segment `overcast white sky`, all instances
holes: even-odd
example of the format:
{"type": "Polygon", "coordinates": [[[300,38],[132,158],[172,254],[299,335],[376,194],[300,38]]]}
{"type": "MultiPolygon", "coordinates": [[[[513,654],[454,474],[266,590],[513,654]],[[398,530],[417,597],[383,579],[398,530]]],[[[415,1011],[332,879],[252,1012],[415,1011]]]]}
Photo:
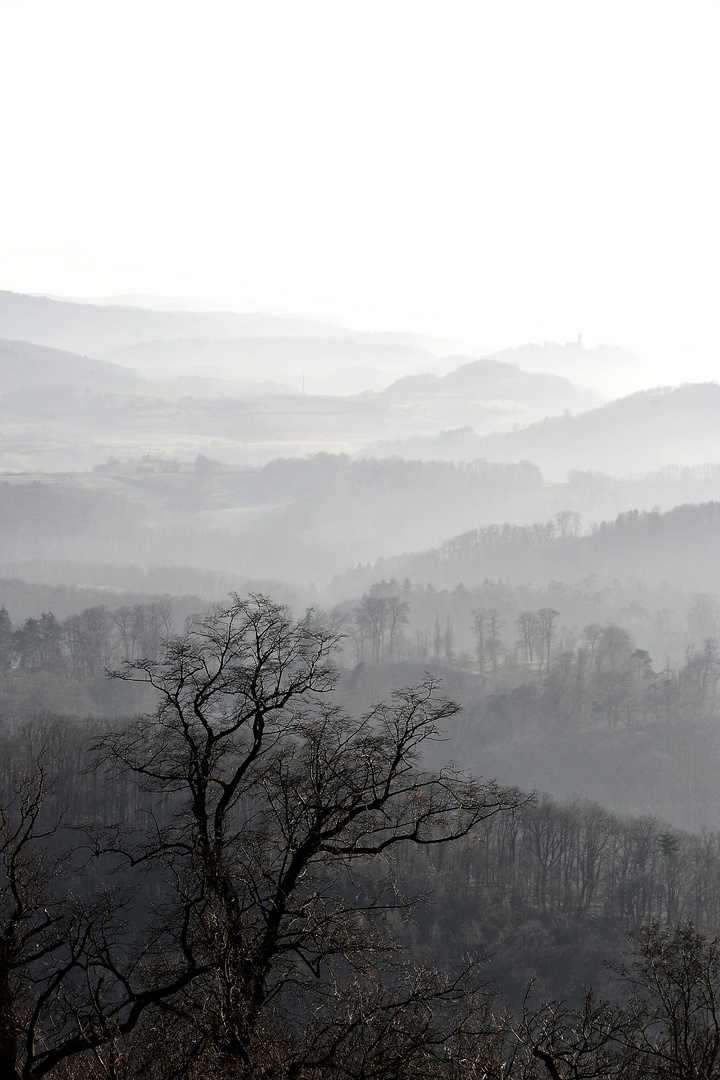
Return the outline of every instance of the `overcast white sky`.
{"type": "Polygon", "coordinates": [[[0,0],[0,288],[80,296],[137,293],[204,297],[250,309],[266,306],[343,316],[357,323],[424,328],[494,343],[577,334],[645,351],[720,356],[718,244],[720,229],[718,0],[601,0],[478,0],[472,2],[271,0],[183,2],[179,0],[0,0]]]}

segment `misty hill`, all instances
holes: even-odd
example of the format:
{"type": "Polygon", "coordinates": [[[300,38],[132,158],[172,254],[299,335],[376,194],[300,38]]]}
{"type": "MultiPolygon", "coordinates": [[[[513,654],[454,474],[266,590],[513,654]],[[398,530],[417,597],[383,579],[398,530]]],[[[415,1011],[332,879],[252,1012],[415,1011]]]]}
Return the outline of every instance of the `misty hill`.
{"type": "Polygon", "coordinates": [[[516,364],[527,371],[549,373],[565,377],[576,383],[592,387],[601,387],[606,393],[610,388],[616,396],[644,387],[655,382],[650,365],[644,360],[628,350],[616,346],[600,345],[591,348],[585,347],[580,339],[569,343],[546,342],[542,346],[530,343],[508,349],[494,356],[516,364]]]}
{"type": "MultiPolygon", "coordinates": [[[[497,431],[483,435],[470,424],[443,429],[433,437],[420,435],[375,443],[365,448],[364,454],[382,457],[394,454],[407,458],[459,461],[482,457],[497,461],[527,459],[537,463],[547,477],[556,481],[564,479],[572,469],[619,475],[636,474],[670,465],[693,467],[720,460],[720,389],[714,382],[642,391],[575,415],[550,416],[514,431],[497,431]]],[[[442,380],[424,375],[422,379],[428,393],[431,385],[440,393],[442,380]]],[[[523,393],[522,380],[517,380],[516,394],[523,393]]],[[[411,391],[414,380],[403,380],[411,391]]]]}
{"type": "Polygon", "coordinates": [[[515,364],[493,359],[472,359],[460,356],[454,356],[448,359],[457,363],[451,372],[441,377],[430,374],[406,377],[392,384],[386,389],[385,394],[394,398],[475,396],[492,400],[555,399],[572,396],[577,390],[569,380],[555,375],[528,373],[515,364]]]}
{"type": "Polygon", "coordinates": [[[202,372],[242,379],[258,378],[261,373],[292,385],[296,393],[302,393],[304,384],[310,393],[325,392],[354,392],[366,390],[370,381],[387,381],[397,371],[433,363],[435,358],[430,352],[413,345],[369,339],[304,337],[288,336],[260,337],[245,336],[222,340],[207,337],[145,341],[120,348],[102,351],[105,357],[148,374],[161,375],[202,372]]]}
{"type": "MultiPolygon", "coordinates": [[[[454,368],[444,376],[429,374],[405,377],[389,386],[382,396],[398,408],[413,409],[425,419],[425,432],[419,432],[407,444],[398,439],[368,446],[365,453],[383,457],[398,452],[401,456],[431,458],[434,440],[427,438],[433,428],[441,430],[437,457],[456,460],[471,460],[475,457],[486,457],[481,444],[474,439],[478,427],[484,431],[508,431],[514,426],[526,423],[523,417],[533,413],[538,418],[560,412],[578,412],[598,403],[599,395],[558,376],[526,372],[515,364],[496,359],[476,359],[456,355],[450,359],[454,368]],[[459,442],[447,438],[449,424],[467,428],[459,442]],[[454,456],[461,450],[467,451],[462,458],[454,456]]],[[[518,458],[509,457],[505,460],[521,460],[526,454],[518,458]]]]}
{"type": "MultiPolygon", "coordinates": [[[[587,349],[579,340],[564,344],[546,341],[543,346],[531,343],[502,350],[477,360],[453,355],[445,361],[465,361],[464,370],[458,371],[453,379],[433,381],[430,376],[418,376],[415,380],[415,389],[429,391],[433,385],[437,393],[453,392],[467,378],[472,389],[479,376],[488,393],[493,381],[497,382],[496,396],[502,397],[505,385],[511,392],[516,389],[512,373],[522,369],[528,390],[533,396],[547,396],[553,379],[571,382],[577,386],[602,389],[605,394],[610,390],[615,397],[653,383],[653,373],[648,363],[629,351],[618,347],[602,345],[587,349]],[[536,385],[532,383],[531,375],[540,376],[536,385]],[[471,364],[482,365],[475,370],[471,370],[471,364]]],[[[403,389],[411,391],[412,385],[409,379],[403,389]]],[[[396,388],[390,387],[387,392],[393,393],[396,388]]],[[[561,382],[555,381],[555,387],[559,388],[561,382]]]]}
{"type": "Polygon", "coordinates": [[[697,508],[684,508],[689,520],[687,541],[676,531],[662,531],[678,516],[648,512],[654,506],[673,507],[689,496],[720,499],[720,468],[656,474],[633,482],[578,473],[565,485],[545,485],[539,469],[529,463],[503,464],[478,460],[465,466],[394,459],[354,460],[347,455],[321,453],[303,458],[278,458],[261,468],[221,464],[199,455],[194,463],[148,456],[136,463],[111,461],[89,473],[0,477],[0,543],[5,563],[33,559],[152,564],[167,562],[242,576],[321,585],[361,563],[360,577],[346,587],[360,593],[380,577],[432,581],[442,588],[499,578],[520,583],[571,580],[594,575],[605,581],[620,578],[687,581],[692,588],[708,588],[718,575],[712,554],[718,538],[707,521],[696,527],[697,508]],[[601,515],[618,521],[582,537],[585,526],[601,515]],[[645,508],[617,516],[627,505],[645,508]],[[641,525],[621,530],[622,521],[641,525]]]}
{"type": "MultiPolygon", "coordinates": [[[[4,394],[0,394],[3,434],[0,470],[86,470],[110,457],[157,456],[193,458],[199,453],[234,464],[264,464],[281,454],[301,456],[319,451],[356,453],[380,440],[417,438],[460,421],[473,429],[475,446],[465,459],[479,458],[477,431],[486,434],[545,416],[548,411],[578,409],[587,405],[587,393],[556,377],[524,373],[514,365],[480,361],[465,363],[442,379],[427,376],[428,388],[419,393],[412,381],[402,380],[391,393],[340,395],[282,393],[283,385],[185,375],[141,377],[138,371],[29,343],[9,342],[1,359],[7,375],[4,394]]],[[[250,339],[243,341],[204,343],[210,348],[244,358],[243,373],[279,371],[284,349],[294,364],[307,362],[311,384],[313,358],[360,360],[367,346],[358,343],[250,339]]],[[[301,388],[305,367],[299,367],[288,376],[301,388]]],[[[388,344],[378,344],[378,350],[391,362],[388,344]]],[[[175,345],[194,347],[194,343],[171,342],[175,345]]]]}
{"type": "Polygon", "coordinates": [[[693,465],[720,460],[720,387],[715,382],[660,388],[639,392],[576,416],[561,416],[534,423],[520,430],[489,435],[476,442],[477,452],[491,460],[532,460],[552,479],[563,479],[570,469],[598,470],[608,473],[625,474],[659,468],[666,464],[693,465]]]}
{"type": "Polygon", "coordinates": [[[85,390],[104,392],[125,392],[137,390],[142,385],[137,374],[117,364],[89,358],[65,351],[21,341],[0,340],[0,395],[26,388],[35,388],[62,385],[73,385],[85,390]]]}
{"type": "Polygon", "coordinates": [[[337,328],[321,323],[289,317],[269,317],[229,312],[206,312],[164,311],[130,306],[110,305],[106,306],[0,291],[0,337],[19,339],[98,356],[105,351],[145,341],[183,338],[225,338],[273,336],[338,336],[337,328]]]}
{"type": "Polygon", "coordinates": [[[173,461],[147,460],[123,467],[116,461],[85,475],[8,476],[0,484],[0,548],[5,562],[33,559],[186,564],[245,576],[277,578],[303,583],[326,579],[352,565],[412,546],[438,542],[450,531],[466,528],[490,515],[502,516],[539,489],[543,478],[534,466],[477,463],[472,467],[387,461],[356,462],[345,455],[320,454],[307,459],[279,459],[260,469],[217,465],[202,457],[192,465],[173,461]]]}
{"type": "MultiPolygon", "coordinates": [[[[448,370],[448,358],[457,352],[457,344],[415,333],[391,332],[365,332],[304,318],[210,311],[163,310],[117,303],[79,302],[6,292],[0,292],[0,338],[27,341],[125,364],[152,375],[208,374],[225,378],[288,380],[300,387],[303,369],[316,383],[307,385],[310,392],[357,393],[370,388],[379,389],[408,373],[437,370],[440,357],[443,370],[448,370]]],[[[496,354],[492,360],[522,364],[523,357],[540,372],[544,356],[550,365],[556,362],[558,350],[571,370],[560,373],[576,382],[576,373],[600,370],[610,356],[622,350],[584,350],[575,343],[568,346],[528,347],[496,354]]]]}
{"type": "Polygon", "coordinates": [[[61,386],[72,386],[79,390],[102,394],[125,393],[166,397],[174,399],[181,397],[223,398],[230,397],[240,399],[247,396],[288,393],[289,387],[268,380],[261,382],[246,382],[199,376],[180,375],[154,379],[144,377],[130,367],[24,341],[0,340],[0,395],[31,388],[37,389],[61,386]]]}
{"type": "Polygon", "coordinates": [[[174,312],[216,315],[239,315],[246,321],[249,337],[332,337],[386,344],[406,345],[428,350],[435,356],[444,356],[457,348],[457,342],[413,331],[355,330],[343,324],[330,323],[309,317],[282,314],[240,313],[234,310],[228,311],[218,308],[216,303],[142,294],[125,294],[102,298],[71,298],[60,296],[50,296],[46,298],[65,303],[81,304],[99,307],[132,308],[168,314],[174,312]]]}
{"type": "Polygon", "coordinates": [[[620,514],[614,522],[603,523],[586,536],[572,536],[572,517],[533,525],[486,525],[454,537],[428,551],[378,561],[374,567],[351,572],[337,588],[361,592],[379,578],[430,582],[437,588],[452,588],[461,583],[467,587],[498,579],[511,583],[540,585],[553,581],[572,582],[591,577],[601,583],[632,580],[653,585],[667,580],[682,588],[711,592],[720,590],[720,501],[694,505],[681,505],[667,512],[631,510],[620,514]]]}
{"type": "Polygon", "coordinates": [[[303,365],[327,373],[352,364],[360,370],[324,389],[334,392],[358,392],[378,383],[384,384],[406,371],[409,364],[425,366],[455,350],[456,345],[414,333],[363,332],[314,320],[289,316],[213,311],[155,310],[149,307],[72,301],[0,291],[0,337],[26,341],[128,364],[155,374],[204,374],[254,380],[281,379],[289,372],[299,389],[303,365]],[[249,362],[260,368],[251,372],[236,370],[249,362]],[[211,344],[227,341],[236,343],[214,351],[211,344]],[[314,348],[302,348],[308,338],[316,343],[314,348]],[[266,371],[267,364],[278,366],[278,370],[266,371]],[[126,358],[121,350],[130,350],[126,358]]]}

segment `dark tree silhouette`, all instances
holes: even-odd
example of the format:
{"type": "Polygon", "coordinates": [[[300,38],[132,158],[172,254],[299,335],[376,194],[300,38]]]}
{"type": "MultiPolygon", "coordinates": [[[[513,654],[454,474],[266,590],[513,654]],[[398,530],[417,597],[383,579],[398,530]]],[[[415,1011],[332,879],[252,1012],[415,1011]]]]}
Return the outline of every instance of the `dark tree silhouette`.
{"type": "MultiPolygon", "coordinates": [[[[422,748],[459,709],[440,695],[433,680],[396,693],[362,717],[350,716],[328,698],[338,677],[330,662],[338,637],[306,620],[294,622],[285,609],[260,596],[234,602],[167,645],[160,661],[130,661],[115,677],[151,683],[160,696],[157,711],[106,741],[103,750],[112,770],[131,773],[156,798],[151,830],[127,853],[134,862],[152,866],[174,885],[172,899],[162,913],[163,929],[179,927],[174,951],[194,973],[192,993],[176,1005],[175,1018],[186,1039],[202,1002],[205,1017],[196,1050],[239,1075],[260,1075],[271,1046],[283,1035],[283,1058],[300,1068],[337,1065],[357,1030],[359,1011],[371,998],[378,1018],[394,1019],[412,1006],[417,978],[405,970],[390,925],[411,903],[398,892],[392,874],[392,850],[402,844],[439,845],[466,835],[485,818],[518,804],[518,793],[474,780],[453,768],[430,774],[421,767],[422,748]]],[[[410,1026],[418,1055],[437,1041],[432,1024],[410,1026]]],[[[374,1053],[392,1053],[379,1035],[374,1053]]],[[[440,1002],[450,992],[438,983],[434,997],[440,1002]]],[[[360,1070],[352,1075],[390,1075],[360,1070]]]]}

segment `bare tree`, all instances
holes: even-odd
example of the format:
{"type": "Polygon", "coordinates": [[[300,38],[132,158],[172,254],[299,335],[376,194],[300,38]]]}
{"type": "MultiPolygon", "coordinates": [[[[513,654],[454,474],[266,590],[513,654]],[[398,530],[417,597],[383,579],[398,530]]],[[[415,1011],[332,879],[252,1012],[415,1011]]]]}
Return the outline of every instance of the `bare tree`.
{"type": "Polygon", "coordinates": [[[497,670],[502,644],[500,637],[500,631],[503,625],[503,620],[498,609],[493,607],[487,610],[486,615],[487,623],[486,649],[488,658],[492,664],[494,670],[497,670]]]}
{"type": "Polygon", "coordinates": [[[77,889],[82,862],[78,830],[68,828],[61,814],[44,812],[49,788],[47,763],[41,755],[32,773],[16,774],[12,790],[0,797],[0,1080],[39,1080],[67,1061],[85,1054],[132,1030],[148,1004],[178,991],[188,979],[187,963],[174,980],[166,968],[164,985],[149,986],[144,968],[153,950],[150,941],[138,952],[131,947],[121,916],[132,898],[127,889],[104,887],[77,889]],[[144,982],[143,990],[134,989],[137,982],[144,982]]]}
{"type": "Polygon", "coordinates": [[[545,659],[546,670],[550,671],[551,649],[554,634],[555,622],[559,616],[558,612],[551,608],[543,608],[538,610],[537,615],[539,627],[538,633],[540,645],[540,664],[545,659]]]}
{"type": "Polygon", "coordinates": [[[577,512],[566,509],[555,514],[554,520],[561,538],[570,537],[576,538],[579,535],[582,519],[581,515],[577,512]]]}
{"type": "Polygon", "coordinates": [[[519,1047],[518,1060],[535,1059],[552,1080],[644,1080],[649,1077],[659,1080],[685,1080],[717,1077],[720,1060],[720,961],[717,942],[699,935],[690,924],[664,928],[652,923],[634,938],[632,952],[625,966],[614,969],[621,993],[614,1002],[597,1000],[591,990],[586,992],[580,1009],[572,1009],[557,1001],[531,1011],[526,997],[522,1020],[515,1030],[519,1047]]]}
{"type": "Polygon", "coordinates": [[[516,625],[520,636],[519,643],[522,647],[524,660],[528,662],[533,662],[534,658],[535,650],[540,634],[540,623],[537,614],[531,611],[522,611],[516,621],[516,625]]]}
{"type": "MultiPolygon", "coordinates": [[[[284,1060],[301,1067],[337,1065],[359,1023],[360,1002],[375,999],[378,1018],[397,1016],[413,1002],[412,979],[402,972],[401,953],[390,929],[394,914],[411,903],[399,893],[392,875],[392,850],[402,844],[437,845],[466,835],[487,817],[518,804],[518,793],[477,781],[452,768],[428,774],[419,765],[423,747],[459,708],[439,695],[434,681],[398,692],[360,718],[351,716],[327,699],[337,680],[331,661],[337,637],[307,620],[294,622],[286,609],[258,595],[246,600],[234,596],[232,605],[195,625],[185,637],[166,643],[162,659],[130,661],[115,677],[151,683],[160,696],[157,711],[104,743],[112,769],[133,774],[144,787],[160,796],[149,833],[127,854],[136,862],[156,867],[173,886],[173,904],[163,914],[163,928],[178,927],[174,952],[193,970],[192,989],[174,1008],[187,1033],[205,1002],[199,1047],[239,1075],[258,1076],[272,1041],[282,1038],[284,1060]],[[339,1029],[335,1004],[339,1000],[347,1011],[339,1029]],[[376,981],[381,971],[396,971],[391,982],[376,981]]],[[[357,1071],[353,1075],[392,1075],[357,1071]]]]}
{"type": "Polygon", "coordinates": [[[538,1074],[531,1065],[536,1062],[542,1070],[540,1074],[554,1080],[628,1080],[637,1075],[624,1070],[625,1058],[623,1046],[627,1030],[627,1016],[620,1005],[606,1001],[598,1001],[591,989],[585,992],[580,1009],[572,1009],[559,1002],[544,1004],[536,1010],[530,1010],[528,1004],[530,987],[524,1003],[522,1018],[516,1029],[516,1036],[520,1049],[516,1056],[517,1062],[513,1076],[538,1078],[538,1074]]]}
{"type": "Polygon", "coordinates": [[[486,610],[482,608],[473,610],[473,623],[471,628],[476,638],[476,652],[479,671],[483,673],[485,658],[485,624],[486,610]]]}
{"type": "Polygon", "coordinates": [[[355,611],[360,658],[364,658],[364,643],[366,639],[370,640],[372,661],[378,663],[385,658],[386,652],[392,658],[397,650],[401,637],[403,628],[408,622],[409,604],[395,595],[385,596],[365,595],[355,611]]]}
{"type": "Polygon", "coordinates": [[[720,1066],[720,957],[717,940],[705,938],[689,924],[666,929],[652,923],[635,938],[635,951],[630,961],[617,973],[627,993],[629,1018],[625,1040],[640,1063],[638,1074],[678,1080],[687,1077],[716,1077],[720,1066]]]}

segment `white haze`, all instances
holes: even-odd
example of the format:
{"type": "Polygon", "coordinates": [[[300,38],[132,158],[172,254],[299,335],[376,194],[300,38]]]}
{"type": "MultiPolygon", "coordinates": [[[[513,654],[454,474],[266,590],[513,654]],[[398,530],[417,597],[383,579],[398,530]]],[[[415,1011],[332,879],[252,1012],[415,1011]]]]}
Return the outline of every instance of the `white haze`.
{"type": "Polygon", "coordinates": [[[621,345],[646,357],[653,367],[648,384],[714,377],[720,346],[715,308],[718,291],[718,160],[715,143],[720,9],[715,0],[665,6],[641,0],[578,3],[574,0],[431,3],[256,3],[68,2],[0,2],[2,134],[0,286],[18,291],[97,297],[125,293],[198,298],[217,307],[298,312],[353,326],[421,331],[490,351],[526,341],[571,340],[621,345]]]}
{"type": "MultiPolygon", "coordinates": [[[[565,797],[576,791],[623,812],[660,813],[679,829],[720,825],[720,476],[719,173],[717,142],[719,0],[667,4],[640,0],[215,0],[0,0],[0,720],[50,717],[128,715],[139,707],[99,673],[118,664],[132,610],[135,657],[157,650],[160,622],[179,631],[209,604],[253,590],[335,620],[347,631],[342,659],[360,716],[387,687],[437,674],[466,711],[445,754],[485,775],[565,797]],[[32,645],[42,613],[60,620],[60,645],[44,654],[32,645]],[[365,616],[406,609],[407,623],[386,638],[365,616]]],[[[670,883],[683,863],[671,846],[650,858],[670,883]]]]}

